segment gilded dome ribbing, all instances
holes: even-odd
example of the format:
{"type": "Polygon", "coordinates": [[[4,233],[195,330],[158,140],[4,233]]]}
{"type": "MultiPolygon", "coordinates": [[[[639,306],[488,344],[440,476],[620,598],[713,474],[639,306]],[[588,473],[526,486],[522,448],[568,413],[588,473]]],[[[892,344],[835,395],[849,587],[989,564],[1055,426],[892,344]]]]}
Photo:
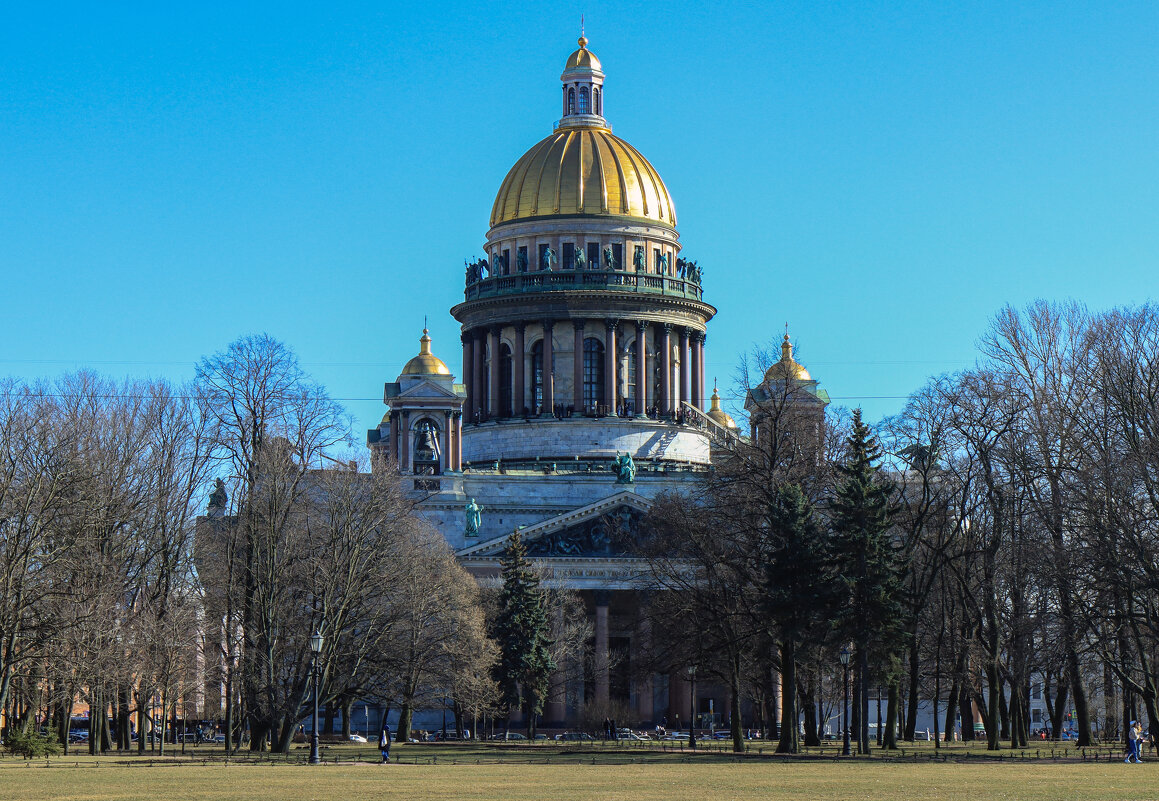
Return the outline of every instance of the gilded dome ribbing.
{"type": "Polygon", "coordinates": [[[604,128],[561,128],[535,145],[517,161],[504,179],[493,206],[490,221],[492,226],[528,218],[579,215],[594,215],[635,218],[675,228],[676,222],[674,203],[658,172],[636,149],[604,128]]]}

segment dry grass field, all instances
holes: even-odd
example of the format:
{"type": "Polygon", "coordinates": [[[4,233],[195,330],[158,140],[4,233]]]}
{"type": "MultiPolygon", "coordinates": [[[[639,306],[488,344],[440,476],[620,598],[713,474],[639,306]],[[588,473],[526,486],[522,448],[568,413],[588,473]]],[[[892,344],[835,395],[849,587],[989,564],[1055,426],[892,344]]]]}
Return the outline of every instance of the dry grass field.
{"type": "Polygon", "coordinates": [[[1159,798],[1159,761],[1127,766],[1120,761],[984,760],[933,761],[752,758],[736,761],[725,755],[589,749],[422,746],[396,749],[402,763],[382,765],[354,761],[359,756],[370,758],[373,752],[342,747],[327,752],[341,761],[312,767],[296,763],[225,762],[195,750],[168,760],[108,757],[97,760],[80,756],[30,764],[14,758],[0,759],[0,799],[83,801],[119,801],[123,799],[159,799],[185,801],[252,799],[259,801],[333,801],[355,798],[545,800],[596,799],[600,801],[701,801],[805,799],[816,801],[888,799],[892,801],[986,801],[990,799],[1024,799],[1028,801],[1141,801],[1159,798]]]}

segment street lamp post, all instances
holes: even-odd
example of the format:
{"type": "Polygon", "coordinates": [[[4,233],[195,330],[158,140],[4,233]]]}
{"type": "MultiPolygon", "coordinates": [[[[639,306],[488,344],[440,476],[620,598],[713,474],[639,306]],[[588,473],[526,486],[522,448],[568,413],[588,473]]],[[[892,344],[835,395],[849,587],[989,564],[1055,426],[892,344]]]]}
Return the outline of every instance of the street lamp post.
{"type": "Polygon", "coordinates": [[[690,750],[696,750],[695,716],[695,686],[696,666],[692,665],[689,669],[690,685],[690,697],[689,732],[690,750]]]}
{"type": "Polygon", "coordinates": [[[317,631],[310,637],[309,645],[312,656],[311,667],[313,683],[313,694],[312,727],[309,764],[314,765],[320,764],[318,728],[319,667],[318,663],[324,640],[321,634],[317,631]]]}
{"type": "Polygon", "coordinates": [[[848,757],[851,753],[850,742],[849,719],[849,713],[848,706],[849,702],[848,681],[848,669],[850,658],[850,652],[847,646],[844,646],[839,654],[839,659],[843,669],[843,745],[842,754],[848,757]]]}

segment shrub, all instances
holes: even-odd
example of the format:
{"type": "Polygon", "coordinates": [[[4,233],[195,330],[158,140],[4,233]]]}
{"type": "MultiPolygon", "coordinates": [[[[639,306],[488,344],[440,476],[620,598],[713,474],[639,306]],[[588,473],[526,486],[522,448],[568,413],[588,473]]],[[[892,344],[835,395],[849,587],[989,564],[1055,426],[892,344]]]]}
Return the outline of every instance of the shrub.
{"type": "Polygon", "coordinates": [[[14,732],[9,734],[5,742],[5,747],[11,754],[23,756],[27,759],[45,757],[59,754],[61,750],[60,745],[52,735],[42,735],[31,731],[26,733],[14,732]]]}

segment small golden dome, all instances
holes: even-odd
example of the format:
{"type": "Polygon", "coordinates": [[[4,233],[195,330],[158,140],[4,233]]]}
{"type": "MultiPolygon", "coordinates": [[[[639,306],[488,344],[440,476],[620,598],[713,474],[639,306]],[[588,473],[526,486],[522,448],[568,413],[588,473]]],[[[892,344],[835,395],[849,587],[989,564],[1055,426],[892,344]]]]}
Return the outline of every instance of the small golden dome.
{"type": "Polygon", "coordinates": [[[597,57],[586,49],[588,41],[585,37],[581,36],[578,41],[579,49],[571,54],[568,59],[565,66],[565,72],[572,69],[588,69],[599,71],[602,69],[601,63],[597,57]]]}
{"type": "Polygon", "coordinates": [[[718,391],[714,384],[714,389],[711,398],[711,404],[710,409],[706,415],[720,425],[728,429],[735,429],[738,427],[732,417],[721,409],[718,391]]]}
{"type": "Polygon", "coordinates": [[[781,359],[770,367],[765,374],[765,381],[782,381],[786,380],[811,381],[811,376],[805,368],[793,359],[792,346],[789,339],[789,335],[786,331],[781,347],[782,355],[781,359]]]}
{"type": "Polygon", "coordinates": [[[528,150],[509,171],[496,197],[490,219],[491,226],[527,218],[573,215],[591,215],[637,218],[674,228],[676,224],[674,203],[657,171],[637,150],[605,128],[585,127],[561,128],[528,150]]]}
{"type": "Polygon", "coordinates": [[[430,346],[431,341],[428,330],[424,328],[420,343],[420,353],[407,362],[402,371],[401,375],[431,375],[450,376],[451,372],[443,361],[434,356],[430,346]]]}

